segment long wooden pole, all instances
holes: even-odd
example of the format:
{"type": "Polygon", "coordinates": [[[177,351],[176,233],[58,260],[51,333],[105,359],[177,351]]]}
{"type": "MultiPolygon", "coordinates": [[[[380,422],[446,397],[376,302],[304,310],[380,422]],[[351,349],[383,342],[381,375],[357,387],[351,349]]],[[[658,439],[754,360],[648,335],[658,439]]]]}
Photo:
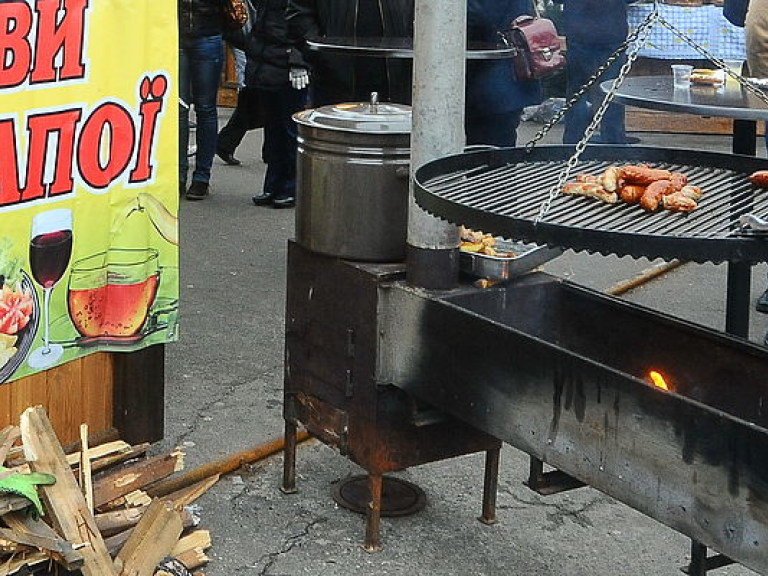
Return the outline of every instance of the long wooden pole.
{"type": "MultiPolygon", "coordinates": [[[[285,443],[285,439],[281,437],[265,444],[233,454],[222,459],[214,461],[184,473],[175,475],[157,483],[147,489],[148,495],[152,497],[162,497],[187,487],[218,474],[222,475],[230,473],[240,468],[245,464],[256,462],[283,450],[285,443]]],[[[302,442],[308,439],[309,435],[306,431],[300,430],[297,434],[297,442],[302,442]]]]}

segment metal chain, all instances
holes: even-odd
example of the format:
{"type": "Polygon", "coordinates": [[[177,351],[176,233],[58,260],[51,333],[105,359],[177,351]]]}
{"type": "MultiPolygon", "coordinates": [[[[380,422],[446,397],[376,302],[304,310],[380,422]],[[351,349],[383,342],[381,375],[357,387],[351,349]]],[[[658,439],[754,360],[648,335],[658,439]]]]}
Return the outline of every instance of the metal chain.
{"type": "Polygon", "coordinates": [[[608,107],[612,102],[619,88],[626,78],[641,49],[645,44],[655,23],[659,20],[660,16],[658,4],[654,1],[654,9],[635,31],[629,34],[626,40],[580,89],[568,102],[566,106],[526,145],[526,149],[530,151],[535,144],[596,81],[609,66],[617,59],[621,52],[626,51],[627,59],[620,69],[618,76],[614,79],[608,92],[596,111],[581,140],[576,144],[574,152],[568,160],[560,173],[557,181],[551,188],[546,199],[542,203],[533,224],[539,223],[549,211],[554,200],[559,194],[599,125],[608,107]]]}

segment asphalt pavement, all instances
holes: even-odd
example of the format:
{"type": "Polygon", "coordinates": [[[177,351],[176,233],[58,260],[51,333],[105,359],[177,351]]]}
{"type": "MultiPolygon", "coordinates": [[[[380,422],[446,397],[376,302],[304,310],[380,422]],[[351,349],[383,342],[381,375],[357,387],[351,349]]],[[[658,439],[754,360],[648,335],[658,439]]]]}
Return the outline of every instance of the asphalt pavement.
{"type": "MultiPolygon", "coordinates": [[[[413,516],[382,519],[382,551],[371,555],[362,549],[364,517],[337,506],[330,495],[336,483],[362,470],[329,447],[312,440],[299,447],[297,469],[299,493],[286,496],[279,491],[283,460],[279,454],[226,475],[199,501],[202,528],[211,530],[213,542],[207,576],[357,575],[508,575],[619,576],[675,575],[689,560],[690,540],[590,487],[543,498],[522,485],[528,474],[528,456],[506,445],[502,451],[497,525],[487,526],[479,522],[484,457],[472,455],[408,469],[396,474],[426,491],[427,507],[413,516]]],[[[260,159],[261,132],[250,132],[236,154],[243,165],[229,167],[216,158],[209,198],[199,202],[181,201],[181,341],[166,347],[166,431],[157,451],[180,445],[186,453],[187,470],[281,437],[283,431],[282,404],[284,311],[287,243],[294,231],[294,210],[254,206],[249,198],[259,191],[265,168],[260,159]]],[[[625,294],[624,298],[722,331],[724,325],[726,266],[686,264],[625,294]]],[[[640,274],[656,262],[568,252],[545,267],[548,272],[601,291],[640,274]]],[[[729,151],[729,137],[643,134],[640,145],[729,151]]],[[[752,314],[750,339],[760,343],[768,328],[768,315],[752,314]]],[[[766,286],[765,264],[753,268],[753,302],[766,286]]],[[[731,566],[712,572],[717,575],[754,574],[743,567],[731,566]]],[[[523,142],[541,126],[524,122],[520,132],[523,142]]],[[[558,127],[544,141],[559,144],[558,127]]],[[[221,109],[222,126],[232,110],[221,109]]]]}

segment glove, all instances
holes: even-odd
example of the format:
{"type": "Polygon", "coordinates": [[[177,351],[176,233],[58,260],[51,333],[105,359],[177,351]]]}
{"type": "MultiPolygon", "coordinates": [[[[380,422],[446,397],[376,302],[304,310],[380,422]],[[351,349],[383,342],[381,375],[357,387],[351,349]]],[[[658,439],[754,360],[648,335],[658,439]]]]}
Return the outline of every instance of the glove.
{"type": "Polygon", "coordinates": [[[296,67],[292,67],[289,71],[289,76],[290,82],[293,88],[299,90],[305,89],[309,84],[309,73],[306,68],[296,67]]]}
{"type": "MultiPolygon", "coordinates": [[[[43,515],[44,511],[36,490],[36,486],[41,484],[46,485],[50,485],[56,483],[56,478],[49,474],[35,473],[23,474],[13,472],[0,480],[0,493],[8,493],[24,497],[32,503],[33,507],[32,513],[33,517],[39,517],[43,515]]],[[[9,472],[9,470],[0,465],[0,472],[9,472]]]]}

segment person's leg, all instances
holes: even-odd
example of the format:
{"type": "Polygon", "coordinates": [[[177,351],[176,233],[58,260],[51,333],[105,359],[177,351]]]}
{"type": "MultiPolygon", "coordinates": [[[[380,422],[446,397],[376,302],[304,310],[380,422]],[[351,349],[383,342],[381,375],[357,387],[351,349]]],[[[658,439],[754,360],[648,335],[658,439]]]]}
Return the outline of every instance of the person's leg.
{"type": "Polygon", "coordinates": [[[197,126],[196,131],[197,152],[195,158],[195,166],[192,178],[193,182],[209,183],[212,163],[215,152],[218,128],[217,94],[224,57],[224,49],[221,36],[212,36],[197,39],[191,61],[191,74],[192,96],[195,109],[197,126]]]}
{"type": "Polygon", "coordinates": [[[517,139],[517,130],[523,110],[513,110],[504,113],[481,116],[468,117],[466,123],[466,135],[467,145],[484,145],[504,147],[512,147],[516,145],[517,139]]]}
{"type": "Polygon", "coordinates": [[[188,154],[189,132],[189,109],[191,101],[191,89],[189,79],[189,59],[188,50],[181,44],[179,50],[179,152],[179,185],[180,195],[186,191],[186,184],[189,167],[188,154]]]}
{"type": "MultiPolygon", "coordinates": [[[[592,57],[589,49],[575,42],[569,42],[567,55],[566,82],[566,99],[569,100],[587,81],[594,71],[591,67],[592,57]]],[[[584,94],[565,114],[565,127],[563,137],[563,144],[575,144],[581,140],[591,120],[591,107],[589,102],[588,95],[584,94]]]]}
{"type": "Polygon", "coordinates": [[[242,88],[238,93],[237,105],[225,126],[218,132],[216,154],[226,163],[230,165],[237,165],[241,162],[234,157],[234,153],[249,129],[248,112],[248,103],[249,93],[247,88],[242,88]]]}
{"type": "Polygon", "coordinates": [[[297,144],[297,127],[292,118],[293,114],[304,108],[307,100],[307,90],[298,90],[288,87],[282,91],[278,105],[279,130],[275,140],[275,166],[277,173],[278,182],[276,186],[276,194],[273,200],[273,207],[289,207],[294,205],[296,192],[297,144]]]}
{"type": "Polygon", "coordinates": [[[258,98],[264,113],[263,141],[262,146],[262,159],[266,166],[265,176],[262,187],[262,192],[252,197],[253,203],[258,206],[272,204],[273,198],[279,193],[279,173],[278,168],[279,160],[279,136],[281,129],[281,122],[279,117],[280,101],[280,91],[273,91],[259,90],[258,98]]]}
{"type": "MultiPolygon", "coordinates": [[[[601,143],[608,144],[622,144],[626,142],[625,109],[623,105],[612,103],[606,110],[600,125],[601,143]]],[[[599,93],[593,101],[595,106],[599,106],[606,94],[599,88],[599,83],[617,78],[627,57],[623,56],[611,65],[594,88],[599,93]]],[[[607,61],[615,49],[611,46],[605,46],[595,51],[595,58],[592,63],[595,70],[607,61]]]]}

